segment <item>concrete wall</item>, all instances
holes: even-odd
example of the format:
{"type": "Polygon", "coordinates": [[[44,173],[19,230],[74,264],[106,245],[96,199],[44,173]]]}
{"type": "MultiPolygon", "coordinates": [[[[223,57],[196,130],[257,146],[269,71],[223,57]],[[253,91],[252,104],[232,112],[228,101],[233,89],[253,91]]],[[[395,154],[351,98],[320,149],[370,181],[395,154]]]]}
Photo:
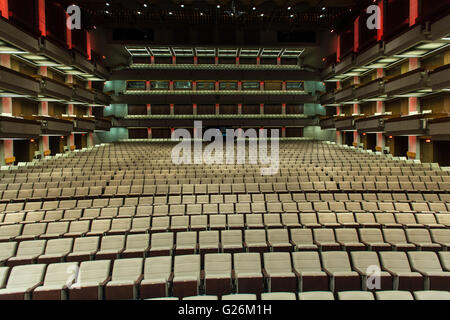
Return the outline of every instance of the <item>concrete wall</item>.
{"type": "Polygon", "coordinates": [[[110,131],[106,132],[95,132],[94,135],[94,142],[95,144],[108,143],[114,142],[123,139],[128,139],[128,129],[126,128],[111,128],[110,131]]]}
{"type": "Polygon", "coordinates": [[[316,140],[329,141],[336,141],[336,131],[334,130],[323,130],[318,126],[309,126],[304,128],[304,137],[311,138],[316,140]]]}

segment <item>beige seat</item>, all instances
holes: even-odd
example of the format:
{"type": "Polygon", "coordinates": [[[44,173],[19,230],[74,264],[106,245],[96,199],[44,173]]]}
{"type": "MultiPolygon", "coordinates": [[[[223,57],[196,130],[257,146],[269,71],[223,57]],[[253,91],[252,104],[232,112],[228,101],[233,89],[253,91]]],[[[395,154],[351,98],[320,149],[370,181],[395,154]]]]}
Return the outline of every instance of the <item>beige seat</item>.
{"type": "Polygon", "coordinates": [[[76,274],[78,270],[78,263],[70,262],[66,263],[55,263],[48,265],[43,284],[35,289],[33,292],[32,297],[33,300],[67,300],[67,292],[66,290],[68,286],[71,286],[76,279],[76,274]]]}
{"type": "Polygon", "coordinates": [[[73,221],[71,222],[69,227],[68,232],[63,235],[65,237],[74,237],[72,238],[80,237],[84,236],[90,229],[90,221],[86,220],[87,221],[73,221]]]}
{"type": "Polygon", "coordinates": [[[416,213],[415,216],[419,224],[423,225],[428,228],[445,228],[445,225],[443,224],[438,223],[433,213],[416,213]]]}
{"type": "Polygon", "coordinates": [[[193,231],[199,231],[206,230],[208,226],[208,216],[206,215],[192,215],[190,219],[190,230],[193,231]]]}
{"type": "Polygon", "coordinates": [[[378,251],[388,251],[392,249],[391,245],[385,242],[383,238],[383,236],[380,229],[374,228],[363,228],[359,230],[361,242],[367,246],[369,250],[378,251]]]}
{"type": "Polygon", "coordinates": [[[337,293],[338,297],[338,300],[375,300],[375,299],[372,292],[362,291],[345,291],[343,292],[339,292],[337,293]]]}
{"type": "Polygon", "coordinates": [[[209,253],[205,254],[204,271],[204,282],[205,294],[210,295],[219,295],[230,294],[232,289],[232,260],[231,253],[209,253]]]}
{"type": "Polygon", "coordinates": [[[117,219],[112,219],[111,226],[111,227],[108,232],[107,230],[107,235],[115,235],[126,234],[131,228],[131,222],[132,224],[131,218],[115,218],[117,219]]]}
{"type": "Polygon", "coordinates": [[[294,246],[295,246],[295,250],[302,251],[318,250],[318,246],[313,242],[313,238],[311,229],[307,228],[299,229],[301,228],[290,229],[291,241],[294,246]]]}
{"type": "Polygon", "coordinates": [[[309,228],[320,228],[323,226],[322,225],[318,223],[316,214],[314,213],[309,213],[303,212],[299,214],[300,222],[304,227],[309,228]]]}
{"type": "Polygon", "coordinates": [[[406,254],[405,252],[380,252],[379,255],[381,263],[383,270],[387,271],[394,277],[394,281],[393,286],[394,290],[404,290],[408,291],[423,290],[424,288],[424,281],[422,276],[420,273],[412,271],[406,254]]]}
{"type": "Polygon", "coordinates": [[[383,212],[379,213],[375,213],[375,217],[377,222],[378,223],[382,226],[386,228],[393,228],[402,227],[402,225],[396,222],[395,218],[393,213],[387,212],[383,212]]]}
{"type": "Polygon", "coordinates": [[[103,288],[109,281],[110,267],[111,263],[110,260],[99,260],[97,261],[85,261],[80,264],[77,281],[71,287],[68,292],[69,300],[99,300],[103,299],[103,288]]]}
{"type": "Polygon", "coordinates": [[[35,263],[38,257],[43,254],[46,244],[46,240],[29,240],[27,241],[23,241],[19,243],[16,255],[13,257],[9,258],[6,264],[11,267],[15,266],[20,265],[35,263]]]}
{"type": "Polygon", "coordinates": [[[52,263],[63,262],[66,256],[72,251],[73,239],[71,238],[65,238],[61,239],[52,239],[47,241],[45,250],[44,254],[38,257],[37,260],[38,263],[43,263],[48,264],[52,263]]]}
{"type": "Polygon", "coordinates": [[[432,250],[436,251],[441,250],[442,246],[440,244],[434,243],[432,241],[429,231],[426,229],[421,229],[417,228],[419,229],[407,229],[406,231],[406,235],[409,242],[415,245],[422,250],[432,250]]]}
{"type": "Polygon", "coordinates": [[[219,237],[219,233],[218,229],[213,231],[200,231],[199,234],[199,251],[201,254],[208,253],[218,253],[220,248],[219,237]]]}
{"type": "Polygon", "coordinates": [[[114,265],[113,267],[111,281],[106,284],[105,289],[105,300],[122,300],[137,299],[139,286],[143,276],[142,272],[143,264],[143,258],[130,258],[128,259],[119,259],[114,261],[114,265]]]}
{"type": "Polygon", "coordinates": [[[328,229],[324,228],[322,229],[313,229],[313,234],[315,243],[319,246],[320,251],[339,250],[340,250],[340,244],[336,242],[335,235],[333,229],[328,229]]]}
{"type": "Polygon", "coordinates": [[[376,300],[414,300],[414,298],[411,292],[407,291],[389,290],[384,290],[382,291],[376,291],[375,294],[376,300]]]}
{"type": "Polygon", "coordinates": [[[264,266],[263,273],[266,280],[268,284],[268,288],[269,292],[280,292],[282,291],[295,292],[297,287],[296,282],[296,277],[292,270],[291,260],[289,252],[266,252],[263,256],[264,262],[264,266]]]}
{"type": "Polygon", "coordinates": [[[176,235],[176,242],[175,251],[176,255],[187,254],[195,254],[197,251],[197,232],[193,232],[191,231],[189,232],[177,232],[176,235]]]}
{"type": "Polygon", "coordinates": [[[12,257],[14,257],[17,249],[17,242],[0,242],[0,266],[1,266],[5,265],[7,260],[12,257]]]}
{"type": "Polygon", "coordinates": [[[288,228],[297,228],[301,227],[301,224],[299,222],[298,216],[297,213],[285,213],[281,215],[282,225],[288,228]]]}
{"type": "Polygon", "coordinates": [[[244,245],[246,249],[246,251],[251,252],[264,252],[268,250],[268,244],[266,238],[266,232],[264,229],[260,230],[248,230],[248,229],[244,231],[244,241],[245,239],[244,245]]]}
{"type": "Polygon", "coordinates": [[[168,256],[162,256],[158,257],[151,257],[145,259],[144,270],[144,278],[141,282],[140,289],[140,297],[144,299],[160,297],[164,297],[168,295],[169,281],[171,281],[172,257],[168,256]]]}
{"type": "Polygon", "coordinates": [[[349,258],[347,252],[335,251],[337,252],[321,252],[322,262],[323,266],[323,270],[327,273],[330,278],[330,290],[334,292],[344,291],[359,290],[361,289],[360,277],[359,277],[358,273],[352,270],[349,258]]]}
{"type": "Polygon", "coordinates": [[[442,246],[443,249],[447,251],[450,246],[450,230],[446,229],[433,229],[435,230],[431,230],[431,235],[433,242],[438,244],[442,246]]]}
{"type": "Polygon", "coordinates": [[[31,223],[25,225],[20,236],[16,236],[15,239],[17,241],[31,240],[39,238],[42,234],[44,234],[47,227],[47,223],[31,223]]]}
{"type": "Polygon", "coordinates": [[[446,291],[414,291],[414,296],[416,300],[450,300],[450,292],[446,291]]]}
{"type": "Polygon", "coordinates": [[[104,236],[101,241],[100,249],[95,256],[97,260],[104,259],[111,259],[113,260],[120,257],[120,254],[124,251],[125,243],[125,235],[114,235],[112,236],[104,236]]]}
{"type": "Polygon", "coordinates": [[[22,228],[24,226],[17,224],[15,225],[8,225],[0,226],[0,241],[10,241],[14,239],[21,234],[22,228]]]}
{"type": "Polygon", "coordinates": [[[10,268],[8,267],[0,267],[0,289],[3,289],[5,287],[8,277],[10,268]]]}
{"type": "Polygon", "coordinates": [[[101,236],[105,234],[110,230],[111,226],[111,219],[97,219],[92,221],[90,231],[85,234],[88,236],[101,236]]]}
{"type": "Polygon", "coordinates": [[[67,255],[66,260],[72,262],[79,262],[88,260],[92,260],[94,258],[95,254],[98,250],[100,239],[99,237],[82,237],[80,238],[76,238],[74,243],[72,252],[67,255]]]}
{"type": "Polygon", "coordinates": [[[152,222],[151,229],[150,227],[151,232],[165,232],[169,230],[170,221],[170,217],[169,216],[165,216],[161,217],[159,216],[155,216],[157,217],[153,217],[152,222]]]}
{"type": "Polygon", "coordinates": [[[154,233],[151,235],[150,248],[149,252],[150,256],[171,255],[173,250],[174,244],[174,234],[171,232],[167,232],[165,233],[154,233]]]}
{"type": "Polygon", "coordinates": [[[227,253],[229,253],[240,252],[244,250],[243,245],[242,231],[240,230],[222,230],[221,233],[221,240],[222,252],[227,253]]]}
{"type": "Polygon", "coordinates": [[[326,300],[335,300],[334,297],[333,293],[328,291],[314,291],[310,292],[302,292],[298,293],[298,299],[301,300],[311,300],[315,301],[326,300]]]}
{"type": "Polygon", "coordinates": [[[259,229],[264,228],[264,225],[263,218],[262,214],[247,214],[246,217],[246,228],[249,229],[259,229]]]}
{"type": "Polygon", "coordinates": [[[336,237],[337,243],[341,244],[342,248],[348,251],[365,250],[365,245],[359,241],[357,230],[352,228],[341,228],[335,230],[336,237]]]}
{"type": "Polygon", "coordinates": [[[380,225],[376,220],[374,216],[375,215],[370,212],[356,212],[355,214],[356,222],[362,227],[374,227],[378,228],[380,225]]]}
{"type": "Polygon", "coordinates": [[[383,232],[384,238],[387,243],[391,244],[394,249],[398,251],[403,251],[416,250],[416,245],[408,242],[405,233],[403,229],[384,229],[383,232]]]}
{"type": "Polygon", "coordinates": [[[287,292],[273,292],[269,293],[262,293],[261,296],[261,300],[296,300],[296,295],[295,293],[287,292]]]}
{"type": "Polygon", "coordinates": [[[379,290],[381,289],[386,290],[391,290],[393,287],[393,281],[392,277],[388,272],[382,271],[380,262],[377,253],[373,251],[354,251],[350,253],[353,264],[353,269],[361,275],[362,281],[362,290],[379,290]]]}
{"type": "Polygon", "coordinates": [[[200,255],[183,255],[179,256],[175,256],[174,263],[173,289],[173,296],[182,298],[187,296],[191,296],[198,295],[199,286],[200,282],[200,255]]]}
{"type": "Polygon", "coordinates": [[[315,251],[305,251],[303,252],[292,252],[292,258],[294,271],[299,281],[298,284],[299,291],[324,291],[328,290],[328,278],[326,273],[322,271],[320,259],[319,254],[315,251]]]}
{"type": "Polygon", "coordinates": [[[187,297],[182,298],[182,300],[218,300],[218,297],[213,295],[201,295],[197,296],[193,296],[187,297]]]}
{"type": "Polygon", "coordinates": [[[221,230],[226,229],[227,225],[226,220],[226,216],[224,215],[210,215],[209,218],[209,229],[212,230],[221,230]]]}
{"type": "Polygon", "coordinates": [[[247,293],[260,294],[263,290],[263,275],[261,269],[261,261],[259,253],[234,253],[234,274],[236,285],[236,289],[237,293],[247,293]]]}
{"type": "Polygon", "coordinates": [[[121,256],[124,258],[141,258],[145,257],[149,249],[150,234],[132,234],[128,235],[126,241],[125,250],[123,251],[121,256]]]}
{"type": "Polygon", "coordinates": [[[30,300],[32,291],[37,287],[41,285],[44,277],[45,270],[48,265],[42,264],[32,264],[28,265],[15,266],[11,271],[5,288],[0,290],[0,300],[30,300]]]}
{"type": "Polygon", "coordinates": [[[257,300],[257,298],[256,294],[232,294],[228,295],[223,295],[221,298],[221,300],[242,300],[240,301],[249,300],[247,301],[253,300],[257,300]]]}
{"type": "Polygon", "coordinates": [[[441,290],[450,291],[450,272],[444,271],[440,263],[438,256],[435,252],[425,251],[420,252],[408,252],[408,255],[412,270],[420,273],[425,277],[424,288],[426,290],[441,290]]]}
{"type": "Polygon", "coordinates": [[[268,229],[267,232],[268,243],[271,251],[292,251],[292,244],[290,243],[288,231],[287,229],[268,229]]]}
{"type": "Polygon", "coordinates": [[[140,217],[136,218],[135,216],[132,221],[132,225],[130,230],[129,233],[147,233],[150,228],[150,217],[140,217]]]}

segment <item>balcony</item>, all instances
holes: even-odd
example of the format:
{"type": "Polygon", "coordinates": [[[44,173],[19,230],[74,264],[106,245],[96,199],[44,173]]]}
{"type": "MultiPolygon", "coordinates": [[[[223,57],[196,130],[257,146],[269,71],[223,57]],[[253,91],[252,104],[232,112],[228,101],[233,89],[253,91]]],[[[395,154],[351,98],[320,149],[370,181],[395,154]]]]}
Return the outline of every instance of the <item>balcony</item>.
{"type": "Polygon", "coordinates": [[[384,94],[384,82],[379,79],[377,79],[362,85],[356,88],[355,93],[356,98],[360,100],[374,98],[384,94]]]}
{"type": "Polygon", "coordinates": [[[320,96],[320,103],[324,105],[330,104],[334,104],[335,102],[335,96],[333,92],[329,92],[320,96]]]}
{"type": "Polygon", "coordinates": [[[59,135],[67,135],[72,133],[74,126],[72,121],[54,118],[46,116],[34,116],[33,119],[41,123],[41,135],[59,135]]]}
{"type": "Polygon", "coordinates": [[[38,138],[41,132],[41,123],[37,121],[14,117],[0,116],[0,138],[12,139],[16,138],[19,139],[38,138]]]}
{"type": "Polygon", "coordinates": [[[429,120],[428,123],[428,134],[433,137],[434,140],[450,140],[450,116],[445,116],[447,117],[442,117],[429,120]]]}
{"type": "Polygon", "coordinates": [[[331,117],[327,118],[323,118],[319,120],[319,124],[322,130],[335,130],[335,118],[331,117]]]}
{"type": "Polygon", "coordinates": [[[83,102],[92,104],[94,101],[94,92],[90,90],[77,86],[75,86],[74,89],[74,99],[78,100],[83,102]]]}
{"type": "Polygon", "coordinates": [[[71,64],[72,58],[69,52],[65,49],[47,39],[48,38],[41,37],[40,40],[40,52],[44,54],[54,60],[66,66],[71,64]]]}
{"type": "Polygon", "coordinates": [[[356,65],[361,67],[370,64],[375,61],[383,57],[384,53],[384,47],[382,43],[378,43],[364,51],[360,52],[356,58],[356,65]]]}
{"type": "Polygon", "coordinates": [[[384,115],[375,115],[357,119],[355,121],[355,127],[358,132],[369,133],[377,133],[384,132],[384,124],[385,120],[386,120],[393,117],[392,116],[384,115]]]}
{"type": "Polygon", "coordinates": [[[355,131],[355,117],[353,116],[346,117],[342,116],[339,116],[335,118],[335,126],[336,130],[345,131],[355,131]]]}
{"type": "Polygon", "coordinates": [[[112,125],[112,124],[111,120],[107,119],[96,119],[95,122],[95,131],[97,132],[108,131],[111,129],[112,125]]]}
{"type": "Polygon", "coordinates": [[[49,78],[43,78],[41,84],[41,94],[45,96],[49,96],[50,97],[67,101],[69,101],[72,99],[73,91],[72,87],[69,86],[65,84],[54,80],[49,78]]]}
{"type": "Polygon", "coordinates": [[[11,69],[0,66],[0,90],[11,92],[22,95],[37,97],[39,93],[39,81],[31,77],[11,69]]]}
{"type": "Polygon", "coordinates": [[[422,90],[428,87],[428,77],[426,72],[424,68],[419,68],[412,71],[402,74],[391,79],[385,83],[385,93],[390,96],[401,96],[418,90],[422,90]]]}
{"type": "Polygon", "coordinates": [[[96,93],[95,91],[94,103],[100,105],[109,106],[111,102],[111,99],[109,95],[97,91],[96,93]]]}
{"type": "Polygon", "coordinates": [[[25,51],[30,52],[35,52],[39,50],[39,43],[38,39],[14,26],[5,19],[1,18],[0,21],[0,37],[1,39],[13,44],[18,47],[19,47],[25,51]]]}
{"type": "Polygon", "coordinates": [[[354,55],[352,53],[341,60],[341,62],[337,64],[334,68],[335,74],[338,74],[345,73],[354,67],[355,65],[354,55]]]}
{"type": "Polygon", "coordinates": [[[418,135],[418,136],[426,134],[426,118],[430,115],[424,114],[417,114],[413,115],[410,115],[392,118],[385,121],[384,127],[385,133],[395,136],[410,135],[418,135]]]}
{"type": "Polygon", "coordinates": [[[429,74],[430,82],[430,84],[433,90],[439,90],[443,89],[450,88],[450,64],[446,64],[446,65],[439,67],[429,74]]]}
{"type": "Polygon", "coordinates": [[[385,54],[388,56],[395,55],[409,49],[417,44],[422,41],[427,40],[427,36],[422,27],[423,26],[419,24],[408,31],[398,36],[385,44],[385,54]]]}
{"type": "Polygon", "coordinates": [[[72,122],[74,127],[73,129],[73,133],[82,133],[93,132],[95,129],[96,124],[94,119],[88,118],[81,118],[73,116],[68,116],[64,117],[64,120],[68,120],[72,122]]]}
{"type": "Polygon", "coordinates": [[[352,86],[345,88],[336,92],[335,95],[335,99],[337,103],[343,102],[346,101],[350,101],[354,100],[355,97],[354,92],[354,87],[352,86]]]}

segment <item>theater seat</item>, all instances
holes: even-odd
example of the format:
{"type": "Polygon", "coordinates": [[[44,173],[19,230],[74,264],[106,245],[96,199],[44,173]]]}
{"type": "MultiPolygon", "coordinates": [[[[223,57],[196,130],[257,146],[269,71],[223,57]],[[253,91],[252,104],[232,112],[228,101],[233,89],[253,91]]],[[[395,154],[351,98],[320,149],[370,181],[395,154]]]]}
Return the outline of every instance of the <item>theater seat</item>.
{"type": "Polygon", "coordinates": [[[263,273],[268,285],[268,292],[279,292],[284,291],[295,292],[297,286],[296,281],[296,277],[292,270],[290,255],[288,252],[267,252],[263,254],[264,266],[263,273]]]}
{"type": "Polygon", "coordinates": [[[406,254],[405,252],[381,252],[379,253],[381,264],[383,269],[391,274],[394,278],[393,289],[396,290],[404,290],[408,291],[423,290],[424,288],[424,281],[423,277],[420,273],[412,271],[406,254]]]}
{"type": "Polygon", "coordinates": [[[379,291],[375,292],[376,301],[377,300],[414,300],[414,298],[411,292],[407,291],[389,290],[382,290],[384,291],[379,291]]]}
{"type": "Polygon", "coordinates": [[[204,271],[202,275],[204,279],[205,294],[210,295],[219,295],[230,294],[232,289],[232,281],[231,283],[232,276],[232,268],[231,253],[209,253],[205,254],[204,271]]]}
{"type": "Polygon", "coordinates": [[[175,256],[174,263],[173,289],[173,296],[182,298],[184,297],[198,295],[200,282],[200,255],[183,255],[179,256],[175,256]]]}
{"type": "Polygon", "coordinates": [[[45,271],[47,265],[43,264],[31,264],[29,265],[25,265],[17,266],[13,267],[11,271],[5,288],[0,290],[0,300],[30,300],[32,291],[37,287],[42,285],[45,271]]]}
{"type": "Polygon", "coordinates": [[[351,267],[349,258],[347,252],[337,251],[331,252],[321,252],[322,261],[323,265],[323,269],[327,274],[330,278],[330,290],[334,292],[344,291],[349,290],[360,290],[361,288],[360,277],[357,272],[353,271],[351,267]]]}
{"type": "Polygon", "coordinates": [[[345,291],[343,292],[337,292],[338,300],[375,300],[375,299],[372,292],[362,291],[345,291]]]}
{"type": "Polygon", "coordinates": [[[443,270],[438,257],[435,252],[427,252],[423,251],[421,252],[408,252],[408,255],[412,270],[420,273],[425,277],[424,290],[441,290],[450,291],[450,272],[443,270]]]}
{"type": "Polygon", "coordinates": [[[35,289],[32,294],[32,300],[67,300],[67,286],[74,284],[72,283],[78,279],[76,277],[78,269],[78,263],[72,262],[66,263],[55,263],[48,265],[43,284],[35,289]]]}
{"type": "Polygon", "coordinates": [[[325,300],[335,300],[333,293],[328,291],[322,291],[324,292],[318,291],[314,291],[310,292],[302,292],[298,293],[298,299],[301,300],[310,300],[314,301],[325,300]]]}
{"type": "Polygon", "coordinates": [[[99,260],[97,261],[83,261],[80,265],[78,281],[68,290],[68,295],[70,300],[103,300],[103,288],[109,281],[110,267],[111,263],[110,260],[99,260]]]}
{"type": "Polygon", "coordinates": [[[294,272],[298,279],[299,283],[298,287],[300,292],[307,291],[321,291],[328,290],[328,278],[326,273],[322,271],[320,259],[318,252],[314,251],[310,252],[293,252],[292,257],[294,272]]]}
{"type": "Polygon", "coordinates": [[[446,291],[416,291],[413,293],[416,300],[435,300],[433,301],[440,300],[450,300],[450,292],[446,291]]]}
{"type": "Polygon", "coordinates": [[[236,284],[236,289],[237,293],[251,293],[259,295],[263,290],[264,285],[263,280],[263,276],[261,268],[261,261],[259,253],[234,253],[234,271],[233,276],[235,280],[236,284]]]}
{"type": "Polygon", "coordinates": [[[273,292],[269,293],[262,293],[261,296],[261,300],[297,300],[296,295],[295,293],[287,292],[273,292]]]}
{"type": "Polygon", "coordinates": [[[171,282],[173,277],[171,272],[172,266],[172,257],[168,256],[162,256],[158,257],[145,258],[144,271],[144,277],[140,284],[140,297],[144,299],[160,297],[164,297],[168,296],[169,282],[171,282]]]}
{"type": "Polygon", "coordinates": [[[142,272],[143,262],[143,258],[131,258],[129,259],[119,259],[114,261],[114,263],[111,280],[105,285],[105,300],[122,300],[137,299],[139,286],[143,276],[142,272]]]}
{"type": "Polygon", "coordinates": [[[393,281],[392,277],[388,272],[382,271],[378,256],[376,252],[360,251],[354,251],[350,253],[353,265],[353,269],[359,273],[362,279],[362,289],[365,290],[391,290],[393,287],[393,281]],[[373,279],[372,277],[377,277],[373,279]],[[379,282],[377,281],[379,278],[379,282]]]}

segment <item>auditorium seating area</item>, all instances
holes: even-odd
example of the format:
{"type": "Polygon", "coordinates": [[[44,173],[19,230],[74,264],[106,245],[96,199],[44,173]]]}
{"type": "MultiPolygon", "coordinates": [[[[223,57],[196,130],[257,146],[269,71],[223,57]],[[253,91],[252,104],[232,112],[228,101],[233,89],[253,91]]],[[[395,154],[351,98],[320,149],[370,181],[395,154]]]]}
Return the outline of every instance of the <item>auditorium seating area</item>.
{"type": "Polygon", "coordinates": [[[315,299],[363,300],[448,298],[450,287],[450,194],[450,172],[433,165],[392,159],[382,155],[315,141],[280,142],[280,169],[275,176],[261,176],[259,164],[248,164],[254,150],[247,146],[246,165],[212,164],[174,165],[171,159],[172,143],[124,142],[104,145],[40,161],[31,166],[1,172],[0,237],[0,299],[134,299],[173,298],[180,299],[315,299]],[[379,290],[368,289],[366,279],[371,276],[369,267],[377,266],[381,269],[379,290]]]}

